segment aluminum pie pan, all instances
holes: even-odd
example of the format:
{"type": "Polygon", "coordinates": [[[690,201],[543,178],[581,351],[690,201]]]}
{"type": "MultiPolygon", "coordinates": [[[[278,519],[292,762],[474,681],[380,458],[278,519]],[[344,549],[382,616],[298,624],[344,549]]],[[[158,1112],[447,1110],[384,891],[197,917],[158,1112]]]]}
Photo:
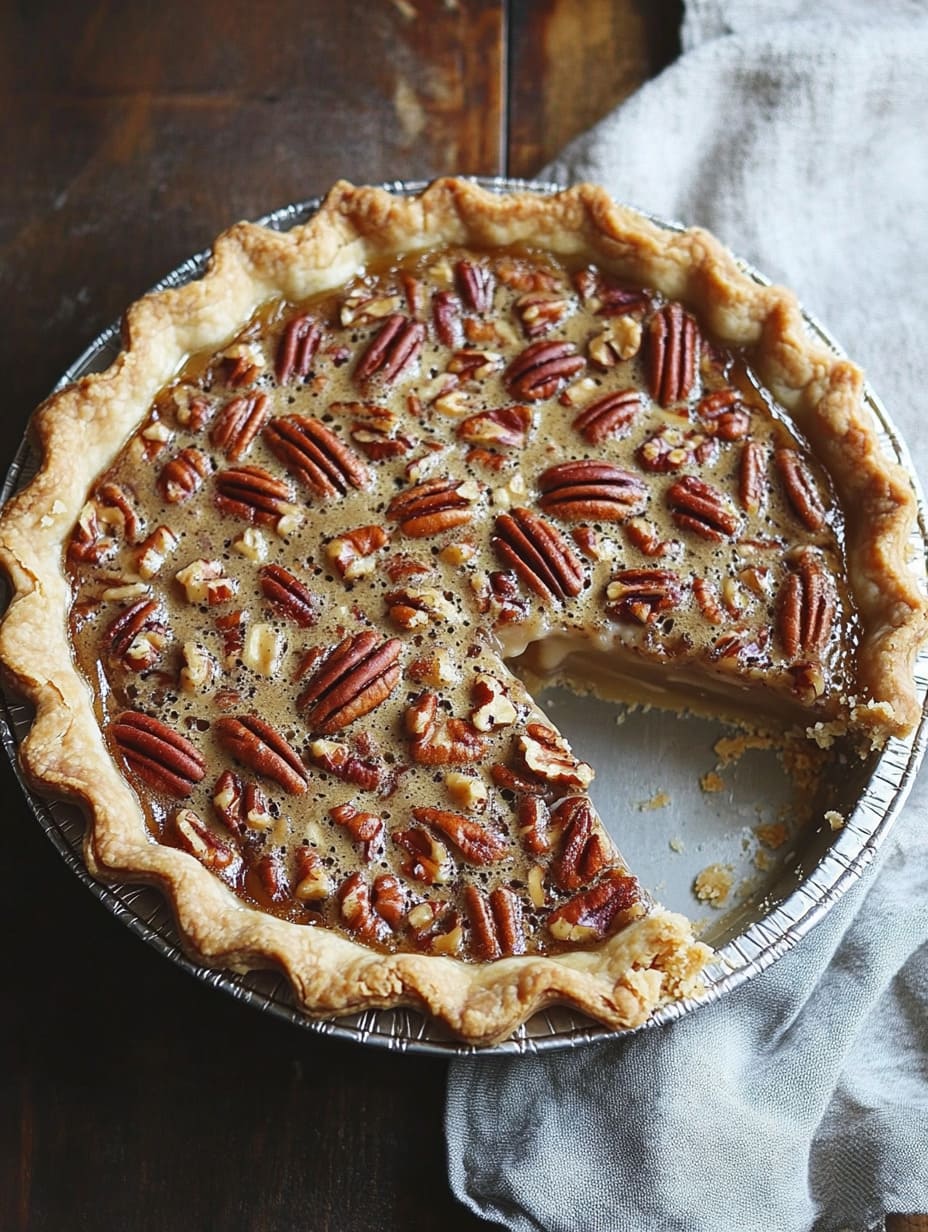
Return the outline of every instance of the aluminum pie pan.
{"type": "MultiPolygon", "coordinates": [[[[457,1041],[435,1021],[412,1009],[372,1010],[332,1019],[309,1018],[295,1006],[288,980],[280,973],[262,969],[243,974],[203,966],[184,951],[167,901],[156,888],[134,883],[96,881],[85,867],[82,852],[85,815],[75,806],[35,794],[22,776],[16,749],[30,727],[32,707],[5,693],[0,696],[0,736],[34,816],[69,868],[121,923],[176,965],[238,1000],[316,1034],[402,1052],[450,1056],[491,1056],[529,1054],[582,1046],[652,1029],[716,1000],[764,970],[803,938],[871,864],[904,804],[928,742],[928,649],[917,659],[915,677],[923,714],[915,732],[904,740],[892,738],[880,753],[858,768],[845,786],[846,823],[834,837],[822,826],[806,837],[805,848],[734,915],[732,924],[715,926],[716,959],[707,970],[702,994],[664,1006],[639,1028],[617,1033],[566,1007],[552,1007],[535,1015],[508,1040],[484,1049],[457,1041]]],[[[924,586],[928,529],[925,505],[906,446],[881,402],[868,385],[864,397],[878,424],[881,447],[912,474],[919,511],[911,536],[912,557],[924,586]]],[[[122,346],[118,321],[100,333],[59,379],[53,392],[88,374],[101,371],[114,362],[122,346]]],[[[2,504],[31,478],[39,461],[25,437],[6,476],[0,496],[2,504]]],[[[310,218],[320,208],[322,197],[285,206],[257,220],[264,226],[283,231],[310,218]]],[[[151,289],[158,291],[176,287],[203,275],[210,253],[204,251],[187,259],[151,289]]],[[[475,182],[494,192],[525,190],[552,194],[562,186],[516,179],[475,177],[475,182]]],[[[824,327],[804,311],[807,328],[837,355],[845,353],[824,327]]],[[[393,181],[382,186],[400,196],[422,192],[428,181],[393,181]]],[[[683,230],[683,225],[638,211],[667,230],[683,230]]],[[[745,273],[763,285],[770,281],[744,261],[738,261],[745,273]]],[[[724,834],[722,840],[734,842],[734,834],[724,834]]]]}

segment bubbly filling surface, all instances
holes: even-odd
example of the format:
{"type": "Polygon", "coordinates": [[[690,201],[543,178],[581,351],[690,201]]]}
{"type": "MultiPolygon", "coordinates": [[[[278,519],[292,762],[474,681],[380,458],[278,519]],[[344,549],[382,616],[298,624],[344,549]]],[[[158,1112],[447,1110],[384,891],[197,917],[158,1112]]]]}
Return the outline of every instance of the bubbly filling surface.
{"type": "Polygon", "coordinates": [[[193,357],[92,491],[68,545],[73,645],[109,746],[137,792],[153,837],[196,857],[248,903],[298,923],[335,928],[374,948],[448,954],[476,960],[595,944],[648,911],[648,899],[624,865],[585,794],[593,773],[549,722],[506,662],[522,654],[534,670],[555,670],[562,655],[595,685],[599,662],[618,661],[608,688],[637,673],[659,699],[661,678],[707,697],[749,698],[747,709],[840,722],[847,712],[857,627],[845,578],[842,522],[826,476],[743,357],[716,345],[683,306],[534,250],[454,251],[409,255],[303,304],[268,303],[221,354],[193,357]]]}

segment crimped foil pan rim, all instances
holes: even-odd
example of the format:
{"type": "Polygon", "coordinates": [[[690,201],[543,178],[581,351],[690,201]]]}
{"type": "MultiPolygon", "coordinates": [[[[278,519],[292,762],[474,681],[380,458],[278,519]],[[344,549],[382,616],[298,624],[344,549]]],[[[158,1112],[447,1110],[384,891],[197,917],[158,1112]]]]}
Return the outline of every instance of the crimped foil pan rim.
{"type": "MultiPolygon", "coordinates": [[[[98,882],[86,869],[82,856],[83,819],[75,807],[35,795],[21,773],[16,749],[29,724],[30,707],[4,694],[0,698],[0,738],[36,819],[70,869],[124,926],[197,978],[258,1009],[322,1035],[402,1052],[450,1056],[490,1056],[531,1054],[607,1041],[655,1028],[714,1001],[767,968],[805,936],[873,862],[908,794],[928,742],[928,650],[917,658],[916,681],[922,703],[922,718],[914,734],[905,740],[892,739],[881,754],[869,782],[848,821],[813,869],[779,902],[722,947],[707,974],[706,990],[699,996],[668,1004],[637,1029],[616,1033],[568,1009],[555,1007],[536,1015],[510,1039],[485,1049],[449,1038],[438,1025],[412,1009],[374,1010],[336,1019],[310,1019],[294,1006],[285,977],[265,970],[242,975],[202,966],[182,950],[168,905],[159,891],[145,885],[98,882]]],[[[919,512],[911,540],[915,556],[923,565],[928,536],[925,503],[906,448],[881,402],[868,386],[865,398],[880,425],[882,445],[912,474],[919,512]]],[[[85,374],[107,366],[121,350],[119,322],[102,331],[62,375],[53,393],[85,374]]],[[[282,231],[308,218],[321,206],[321,197],[287,205],[257,220],[264,225],[282,231]]],[[[2,503],[25,482],[36,463],[27,438],[22,441],[0,493],[2,503]]],[[[561,185],[501,177],[468,177],[491,191],[556,192],[561,185]]],[[[187,259],[152,288],[155,292],[188,282],[203,273],[209,254],[206,250],[187,259]]],[[[837,355],[844,351],[812,315],[802,310],[808,327],[837,355]]],[[[428,181],[391,181],[382,187],[406,196],[424,190],[428,181]]],[[[651,221],[670,230],[683,230],[683,225],[640,211],[651,221]]],[[[740,267],[760,284],[770,280],[739,259],[740,267]]]]}

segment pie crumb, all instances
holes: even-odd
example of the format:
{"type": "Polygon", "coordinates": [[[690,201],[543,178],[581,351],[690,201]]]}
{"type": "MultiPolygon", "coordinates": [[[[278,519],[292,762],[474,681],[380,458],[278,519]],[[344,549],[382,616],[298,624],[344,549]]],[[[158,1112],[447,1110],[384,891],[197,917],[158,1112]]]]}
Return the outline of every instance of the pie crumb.
{"type": "Polygon", "coordinates": [[[761,844],[772,850],[779,848],[787,840],[789,833],[787,826],[782,822],[773,822],[755,827],[755,833],[761,844]]]}
{"type": "Polygon", "coordinates": [[[719,907],[726,901],[733,885],[733,874],[731,865],[713,864],[703,869],[696,875],[693,885],[693,892],[699,901],[708,903],[714,907],[719,907]]]}
{"type": "Polygon", "coordinates": [[[776,742],[767,734],[743,732],[733,736],[720,738],[713,746],[713,750],[719,759],[722,766],[727,766],[739,760],[749,749],[759,749],[763,750],[776,747],[776,742]]]}
{"type": "Polygon", "coordinates": [[[685,846],[682,839],[678,837],[674,837],[669,840],[669,848],[676,853],[681,853],[685,851],[685,846]]]}
{"type": "Polygon", "coordinates": [[[827,810],[824,815],[829,824],[832,831],[838,831],[844,826],[846,819],[843,814],[835,810],[827,810]]]}
{"type": "Polygon", "coordinates": [[[715,771],[710,771],[703,775],[699,781],[701,789],[704,793],[713,793],[723,791],[725,787],[725,783],[721,776],[715,771]]]}
{"type": "Polygon", "coordinates": [[[650,799],[638,802],[637,807],[639,811],[652,811],[666,807],[671,803],[671,797],[666,791],[657,791],[650,799]]]}

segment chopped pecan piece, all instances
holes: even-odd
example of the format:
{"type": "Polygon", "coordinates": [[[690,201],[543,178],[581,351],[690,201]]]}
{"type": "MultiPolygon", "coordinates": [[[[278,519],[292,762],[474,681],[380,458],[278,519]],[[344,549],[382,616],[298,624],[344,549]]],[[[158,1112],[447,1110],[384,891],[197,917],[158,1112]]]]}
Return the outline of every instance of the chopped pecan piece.
{"type": "Polygon", "coordinates": [[[370,862],[381,848],[384,830],[384,821],[379,815],[360,811],[352,803],[345,803],[329,810],[329,814],[335,823],[345,829],[353,841],[361,845],[364,862],[370,862]]]}
{"type": "Polygon", "coordinates": [[[226,879],[230,879],[241,865],[241,858],[234,848],[214,834],[196,812],[188,808],[181,808],[172,816],[172,827],[177,845],[192,855],[213,872],[224,874],[226,879]]]}
{"type": "Polygon", "coordinates": [[[599,269],[588,267],[576,272],[573,277],[573,281],[584,305],[592,311],[604,316],[621,315],[646,310],[651,304],[650,296],[644,290],[623,288],[610,283],[599,269]]]}
{"type": "Polygon", "coordinates": [[[448,902],[431,900],[418,903],[407,914],[406,919],[412,939],[417,948],[436,954],[453,955],[459,952],[463,937],[462,917],[459,912],[453,909],[448,902]]]}
{"type": "Polygon", "coordinates": [[[820,659],[829,639],[836,612],[834,594],[820,559],[814,552],[806,550],[801,555],[794,571],[788,573],[780,589],[778,601],[778,630],[781,643],[788,658],[820,659]]]}
{"type": "Polygon", "coordinates": [[[767,451],[761,443],[750,440],[744,443],[741,454],[739,470],[739,498],[742,506],[748,513],[756,513],[762,505],[767,485],[766,465],[767,451]]]}
{"type": "Polygon", "coordinates": [[[634,420],[642,409],[641,395],[634,389],[628,389],[607,394],[592,403],[575,418],[573,426],[590,444],[598,444],[607,439],[617,437],[630,428],[634,420]]]}
{"type": "Polygon", "coordinates": [[[412,827],[406,830],[392,832],[392,838],[410,857],[401,863],[402,871],[408,876],[429,885],[447,881],[445,866],[448,856],[447,848],[422,827],[412,827]]]}
{"type": "Polygon", "coordinates": [[[259,466],[246,466],[220,471],[216,476],[216,505],[221,511],[249,522],[270,525],[279,529],[283,519],[297,516],[300,512],[291,501],[291,493],[286,483],[259,466]]]}
{"type": "Polygon", "coordinates": [[[495,522],[495,534],[491,539],[491,544],[504,563],[513,569],[524,584],[542,599],[549,602],[559,602],[579,594],[583,585],[583,568],[565,538],[550,522],[525,508],[513,508],[510,513],[498,515],[495,522]]]}
{"type": "Polygon", "coordinates": [[[610,619],[646,625],[654,621],[659,614],[678,605],[681,597],[682,590],[679,578],[672,571],[664,569],[626,569],[614,575],[606,589],[607,606],[606,611],[610,619]]]}
{"type": "Polygon", "coordinates": [[[652,316],[648,326],[648,372],[649,390],[653,399],[664,408],[686,399],[696,382],[699,345],[698,327],[693,317],[685,312],[681,304],[674,302],[665,305],[652,316]]]}
{"type": "Polygon", "coordinates": [[[212,471],[213,467],[209,456],[192,446],[183,449],[163,467],[158,477],[157,486],[160,493],[169,504],[181,504],[193,496],[212,471]]]}
{"type": "Polygon", "coordinates": [[[459,439],[474,445],[495,445],[501,447],[523,448],[527,440],[527,435],[532,423],[532,411],[526,406],[519,404],[482,411],[469,416],[459,424],[456,433],[459,439]]]}
{"type": "Polygon", "coordinates": [[[519,800],[517,812],[519,826],[518,833],[526,850],[536,855],[546,853],[551,849],[547,831],[550,820],[550,815],[547,805],[539,796],[527,795],[519,800]]]}
{"type": "Polygon", "coordinates": [[[386,385],[392,383],[405,373],[416,361],[424,341],[426,332],[423,324],[413,320],[400,313],[395,313],[389,316],[360,359],[355,370],[355,379],[362,384],[375,376],[386,385]]]}
{"type": "Polygon", "coordinates": [[[375,632],[368,630],[346,638],[334,648],[313,672],[297,703],[312,730],[323,735],[332,734],[372,711],[390,696],[401,675],[400,656],[403,644],[397,639],[381,640],[375,632]]]}
{"type": "Polygon", "coordinates": [[[439,342],[452,349],[459,347],[463,338],[461,316],[461,304],[457,295],[450,291],[437,291],[433,298],[433,322],[436,336],[439,342]]]}
{"type": "Polygon", "coordinates": [[[310,744],[308,752],[314,764],[336,777],[368,791],[377,791],[381,785],[383,774],[383,767],[375,761],[363,758],[351,750],[347,745],[325,739],[317,739],[310,744]]]}
{"type": "Polygon", "coordinates": [[[471,311],[484,315],[492,309],[495,286],[495,277],[490,267],[465,260],[459,260],[455,266],[455,277],[464,303],[471,311]]]}
{"type": "Polygon", "coordinates": [[[538,485],[542,493],[539,502],[541,508],[565,520],[620,521],[642,512],[647,502],[648,488],[638,477],[611,464],[590,459],[584,459],[558,464],[547,469],[538,478],[538,485]]]}
{"type": "Polygon", "coordinates": [[[569,797],[557,806],[552,818],[562,831],[560,848],[550,867],[551,875],[555,885],[561,890],[572,891],[590,883],[609,861],[609,851],[604,837],[598,828],[592,806],[588,797],[569,797]]]}
{"type": "Polygon", "coordinates": [[[234,716],[222,716],[213,723],[212,730],[219,743],[239,761],[257,773],[275,781],[291,794],[302,794],[307,790],[308,777],[306,769],[298,755],[280,733],[264,720],[255,715],[234,716]]]}
{"type": "Polygon", "coordinates": [[[341,916],[345,925],[363,941],[369,944],[383,941],[389,930],[386,921],[373,910],[370,899],[370,889],[360,872],[354,872],[340,886],[337,893],[341,916]]]}
{"type": "Polygon", "coordinates": [[[361,489],[369,486],[371,479],[370,472],[354,451],[318,419],[296,414],[273,418],[264,429],[264,437],[269,447],[291,474],[317,497],[327,498],[345,495],[350,487],[361,489]]]}
{"type": "Polygon", "coordinates": [[[153,789],[175,797],[187,797],[206,774],[206,759],[192,743],[157,719],[137,711],[125,711],[110,725],[109,732],[127,765],[153,789]]]}
{"type": "Polygon", "coordinates": [[[678,426],[665,425],[646,438],[636,451],[635,455],[640,467],[652,473],[669,473],[678,471],[694,461],[704,465],[711,462],[718,453],[718,446],[715,439],[700,433],[681,430],[678,426]]]}
{"type": "Polygon", "coordinates": [[[505,837],[492,831],[473,817],[428,806],[421,806],[412,808],[412,815],[419,824],[433,826],[454,844],[469,863],[482,866],[497,862],[510,852],[510,844],[505,837]]]}
{"type": "Polygon", "coordinates": [[[642,325],[638,318],[624,314],[613,316],[602,331],[589,341],[588,352],[591,361],[604,370],[608,370],[614,367],[620,362],[634,357],[640,349],[642,338],[642,325]]]}
{"type": "Polygon", "coordinates": [[[485,751],[484,739],[471,724],[459,718],[451,717],[438,722],[438,696],[431,692],[425,692],[407,708],[404,721],[407,734],[411,737],[410,750],[413,760],[422,765],[462,764],[482,759],[485,751]]]}
{"type": "Polygon", "coordinates": [[[582,891],[550,914],[547,921],[548,930],[556,940],[573,944],[600,941],[618,931],[642,913],[643,907],[640,890],[636,879],[616,869],[609,869],[593,887],[582,891]]]}
{"type": "Polygon", "coordinates": [[[443,621],[456,622],[458,618],[458,610],[445,593],[434,587],[408,587],[385,594],[384,599],[390,618],[400,627],[407,630],[424,627],[430,623],[443,621]]]}
{"type": "Polygon", "coordinates": [[[667,501],[676,524],[705,538],[718,542],[734,534],[739,527],[739,519],[722,492],[697,477],[689,475],[677,480],[667,491],[667,501]]]}
{"type": "Polygon", "coordinates": [[[565,319],[571,311],[571,299],[567,296],[544,290],[529,292],[518,297],[513,306],[516,313],[520,320],[525,336],[530,339],[540,338],[565,319]]]}
{"type": "Polygon", "coordinates": [[[68,559],[73,562],[101,563],[115,552],[117,546],[115,538],[104,535],[96,503],[88,500],[83,507],[73,530],[68,547],[68,559]]]}
{"type": "Polygon", "coordinates": [[[552,729],[538,722],[527,724],[526,733],[519,737],[518,746],[528,769],[540,778],[550,784],[565,784],[572,787],[586,789],[592,780],[593,774],[591,766],[575,757],[565,739],[552,729]]]}
{"type": "Polygon", "coordinates": [[[304,379],[309,373],[322,337],[322,330],[318,321],[307,315],[300,315],[291,319],[286,325],[280,339],[276,357],[275,372],[277,383],[282,386],[293,378],[304,379]]]}
{"type": "Polygon", "coordinates": [[[295,882],[293,890],[294,897],[303,902],[317,902],[328,898],[332,890],[331,879],[318,854],[307,846],[298,846],[294,852],[294,862],[295,882]]]}
{"type": "Polygon", "coordinates": [[[390,874],[382,874],[375,878],[372,888],[371,900],[374,911],[384,919],[391,929],[395,931],[402,925],[407,909],[406,893],[398,878],[390,874]]]}
{"type": "Polygon", "coordinates": [[[263,594],[276,609],[299,626],[305,629],[315,623],[317,602],[314,597],[304,584],[290,571],[278,564],[269,564],[261,567],[258,572],[260,586],[263,594]]]}
{"type": "Polygon", "coordinates": [[[160,525],[141,543],[135,555],[136,567],[140,577],[147,581],[158,573],[168,556],[174,551],[178,544],[178,538],[168,526],[160,525]]]}
{"type": "Polygon", "coordinates": [[[429,537],[465,524],[470,521],[473,513],[472,502],[477,493],[471,490],[473,486],[470,482],[451,479],[431,479],[423,482],[399,494],[390,502],[387,511],[389,517],[399,522],[404,533],[413,538],[429,537]]]}
{"type": "Polygon", "coordinates": [[[226,404],[213,421],[209,436],[210,442],[219,449],[223,450],[229,461],[238,461],[247,454],[256,437],[270,417],[269,400],[266,394],[256,394],[251,396],[235,398],[226,404]]]}
{"type": "Polygon", "coordinates": [[[825,507],[809,467],[796,450],[788,448],[775,449],[774,461],[791,506],[799,518],[810,531],[820,530],[825,521],[825,507]]]}
{"type": "Polygon", "coordinates": [[[744,404],[741,394],[735,388],[725,388],[706,395],[701,399],[696,408],[696,416],[706,423],[707,430],[722,440],[729,442],[746,437],[750,427],[750,413],[744,404]]]}
{"type": "Polygon", "coordinates": [[[452,356],[448,364],[448,372],[456,376],[461,384],[478,381],[489,376],[503,366],[502,356],[495,352],[472,348],[462,348],[452,356]]]}
{"type": "Polygon", "coordinates": [[[259,787],[253,782],[244,783],[241,778],[227,769],[220,775],[213,792],[212,803],[218,818],[232,834],[239,838],[245,837],[249,831],[266,831],[272,826],[273,820],[266,797],[259,787]]]}
{"type": "Polygon", "coordinates": [[[197,604],[206,603],[211,606],[216,606],[229,601],[235,596],[238,584],[237,580],[224,574],[222,561],[198,559],[177,572],[175,576],[183,589],[188,602],[197,604]]]}
{"type": "Polygon", "coordinates": [[[263,368],[263,356],[259,347],[252,343],[240,342],[227,349],[222,355],[219,362],[220,377],[230,388],[243,388],[254,383],[263,368]]]}
{"type": "Polygon", "coordinates": [[[485,961],[525,953],[526,944],[521,903],[517,894],[507,887],[497,887],[488,895],[480,892],[475,886],[468,884],[464,890],[464,904],[470,923],[472,938],[471,946],[476,957],[485,961]]]}
{"type": "Polygon", "coordinates": [[[142,599],[124,610],[108,625],[105,636],[115,657],[122,660],[131,670],[139,672],[149,669],[161,656],[168,640],[166,625],[159,615],[157,601],[149,599],[142,599]]]}
{"type": "Polygon", "coordinates": [[[489,732],[511,724],[516,720],[518,713],[501,682],[489,674],[481,673],[475,679],[471,689],[471,699],[474,704],[471,714],[471,722],[478,731],[489,732]]]}
{"type": "Polygon", "coordinates": [[[127,544],[134,545],[138,543],[144,530],[143,523],[133,504],[134,492],[129,488],[113,482],[101,484],[97,491],[98,515],[103,523],[120,529],[127,544]]]}
{"type": "Polygon", "coordinates": [[[341,576],[348,581],[353,581],[374,571],[376,565],[372,556],[389,542],[389,534],[386,529],[378,525],[370,525],[356,528],[345,533],[328,544],[325,550],[327,559],[335,566],[341,576]]]}
{"type": "Polygon", "coordinates": [[[520,401],[539,401],[553,397],[567,380],[585,367],[585,359],[577,353],[573,343],[562,340],[541,340],[531,344],[511,362],[505,373],[505,380],[511,395],[520,401]]]}
{"type": "Polygon", "coordinates": [[[402,301],[398,294],[379,294],[363,281],[350,289],[345,296],[339,312],[339,319],[342,326],[356,326],[374,323],[397,311],[402,301]]]}

